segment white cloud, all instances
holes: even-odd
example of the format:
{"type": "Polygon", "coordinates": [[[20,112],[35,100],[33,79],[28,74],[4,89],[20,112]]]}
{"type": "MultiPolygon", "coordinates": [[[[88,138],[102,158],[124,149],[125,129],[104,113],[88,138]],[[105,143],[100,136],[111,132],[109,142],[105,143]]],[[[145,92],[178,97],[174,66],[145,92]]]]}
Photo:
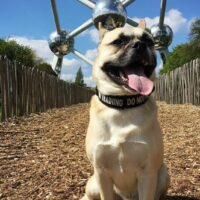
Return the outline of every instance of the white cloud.
{"type": "Polygon", "coordinates": [[[61,72],[61,77],[63,80],[74,81],[75,79],[76,73],[78,69],[81,65],[81,61],[73,58],[71,59],[69,59],[65,57],[63,59],[62,71],[61,72]]]}
{"type": "MultiPolygon", "coordinates": [[[[84,79],[88,86],[94,86],[94,82],[92,81],[91,74],[91,68],[81,60],[74,58],[69,59],[66,57],[64,57],[61,77],[62,79],[74,81],[76,73],[79,67],[81,66],[85,77],[84,79]]],[[[20,44],[24,45],[29,46],[35,51],[38,56],[42,58],[47,62],[51,64],[52,64],[54,54],[50,51],[48,44],[48,42],[49,41],[40,39],[40,40],[24,37],[19,36],[15,36],[10,38],[15,40],[20,44]]],[[[165,19],[165,23],[169,25],[173,30],[175,34],[180,31],[184,30],[188,31],[191,24],[194,20],[194,19],[189,20],[185,18],[179,10],[175,9],[170,9],[166,14],[165,19]]],[[[92,28],[90,29],[85,31],[80,35],[78,35],[82,37],[89,36],[90,40],[96,44],[99,42],[99,34],[97,29],[96,28],[92,28]]],[[[89,59],[93,61],[96,58],[97,54],[97,50],[96,48],[94,49],[90,49],[85,52],[85,56],[89,59]]],[[[159,16],[157,16],[153,18],[146,17],[145,19],[147,23],[147,26],[150,27],[154,24],[158,23],[159,19],[159,16]]],[[[162,63],[160,63],[157,68],[157,73],[162,67],[162,63]]],[[[132,19],[138,22],[140,18],[134,18],[132,19]]],[[[52,36],[55,34],[54,32],[50,35],[52,36]]]]}
{"type": "MultiPolygon", "coordinates": [[[[185,18],[179,10],[175,9],[171,9],[166,13],[164,23],[168,25],[172,28],[173,32],[176,33],[184,28],[187,28],[189,21],[189,20],[185,18]]],[[[145,17],[145,20],[147,24],[147,28],[148,26],[149,28],[153,25],[158,23],[159,21],[159,16],[157,16],[153,18],[145,17]]],[[[137,22],[141,19],[134,17],[133,20],[137,22]]]]}
{"type": "MultiPolygon", "coordinates": [[[[183,29],[187,27],[189,23],[189,20],[185,18],[179,10],[175,9],[171,9],[166,13],[164,23],[168,25],[172,28],[173,32],[176,33],[183,29]]],[[[145,20],[147,24],[147,28],[148,26],[149,28],[155,24],[158,24],[159,20],[159,16],[157,16],[153,18],[145,17],[145,20]]],[[[135,20],[133,21],[139,22],[140,18],[135,17],[131,19],[135,20]]]]}
{"type": "MultiPolygon", "coordinates": [[[[48,41],[46,40],[38,39],[34,39],[23,36],[14,36],[8,39],[10,40],[14,40],[19,44],[26,46],[28,46],[33,49],[38,56],[44,59],[44,61],[49,63],[52,64],[54,55],[50,50],[49,48],[48,41]]],[[[63,61],[61,76],[62,80],[73,81],[75,80],[76,73],[79,67],[82,66],[82,69],[85,76],[86,76],[85,81],[86,82],[88,86],[93,86],[94,84],[91,79],[91,78],[87,76],[91,74],[91,69],[88,69],[88,66],[84,64],[81,60],[73,58],[70,59],[66,57],[65,58],[64,56],[63,61]]],[[[88,58],[92,60],[95,58],[96,54],[96,49],[90,49],[92,50],[88,50],[85,54],[88,58]]],[[[54,34],[53,32],[52,35],[54,34]]]]}
{"type": "Polygon", "coordinates": [[[93,49],[90,49],[86,51],[85,56],[92,61],[94,61],[96,58],[98,53],[97,48],[93,49]]]}
{"type": "Polygon", "coordinates": [[[100,43],[99,42],[99,33],[97,29],[96,28],[92,28],[90,29],[85,31],[80,34],[79,36],[84,37],[85,36],[89,36],[92,42],[94,42],[96,44],[100,43]]]}
{"type": "Polygon", "coordinates": [[[90,30],[89,33],[93,42],[97,44],[99,43],[99,33],[97,29],[95,28],[94,28],[90,30]]]}
{"type": "Polygon", "coordinates": [[[58,36],[57,32],[55,31],[51,33],[50,36],[50,40],[52,40],[56,37],[58,36]]]}
{"type": "Polygon", "coordinates": [[[183,28],[187,26],[188,20],[182,16],[182,13],[176,9],[172,9],[168,12],[167,12],[165,20],[165,23],[169,25],[175,33],[176,32],[177,32],[183,28]]]}
{"type": "MultiPolygon", "coordinates": [[[[181,12],[179,10],[175,9],[170,9],[167,13],[166,11],[165,19],[164,23],[168,25],[172,28],[173,32],[176,33],[184,29],[185,27],[187,31],[190,24],[191,24],[191,20],[189,20],[183,16],[181,12]]],[[[98,45],[99,41],[99,33],[97,29],[96,28],[92,28],[92,29],[87,30],[83,32],[80,36],[89,36],[91,41],[98,45]]],[[[146,17],[145,18],[147,25],[149,28],[153,25],[158,23],[159,21],[159,16],[157,16],[152,18],[146,17]]],[[[132,19],[137,22],[139,22],[140,18],[134,17],[132,19]]]]}
{"type": "Polygon", "coordinates": [[[81,64],[79,60],[72,58],[73,59],[69,59],[65,57],[63,59],[63,68],[71,68],[80,66],[81,64]]]}
{"type": "MultiPolygon", "coordinates": [[[[61,79],[68,81],[74,82],[75,81],[76,73],[80,66],[74,66],[71,68],[63,68],[63,70],[61,74],[61,79]]],[[[83,73],[84,77],[84,81],[87,86],[91,87],[95,87],[95,82],[93,80],[91,75],[88,74],[92,74],[90,73],[92,72],[88,73],[85,72],[86,68],[82,66],[81,66],[83,73]]]]}
{"type": "Polygon", "coordinates": [[[11,40],[15,40],[17,43],[22,45],[31,47],[36,53],[39,57],[43,58],[46,62],[51,63],[53,58],[53,54],[50,50],[48,45],[48,41],[46,40],[38,39],[34,39],[26,37],[20,36],[15,36],[8,39],[11,40]]]}
{"type": "MultiPolygon", "coordinates": [[[[87,86],[94,87],[95,87],[95,83],[92,79],[91,74],[92,67],[84,63],[82,60],[76,59],[75,58],[69,59],[65,57],[63,61],[62,71],[61,73],[61,77],[63,80],[70,81],[75,81],[76,74],[80,66],[82,69],[82,70],[84,77],[84,82],[85,82],[87,86]]],[[[91,60],[93,60],[96,54],[96,49],[90,49],[92,50],[88,50],[85,54],[85,56],[91,60]]]]}
{"type": "Polygon", "coordinates": [[[62,79],[69,82],[73,82],[75,78],[75,75],[73,74],[61,74],[61,79],[62,79]]]}
{"type": "Polygon", "coordinates": [[[96,85],[92,78],[92,76],[88,76],[90,77],[84,77],[84,82],[85,82],[87,86],[91,87],[95,87],[96,85]]]}

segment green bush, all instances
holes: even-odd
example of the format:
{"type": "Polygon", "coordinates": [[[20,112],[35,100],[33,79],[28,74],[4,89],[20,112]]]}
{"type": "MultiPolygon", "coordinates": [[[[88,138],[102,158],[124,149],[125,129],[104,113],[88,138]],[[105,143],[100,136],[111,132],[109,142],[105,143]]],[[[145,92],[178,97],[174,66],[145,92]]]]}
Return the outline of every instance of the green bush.
{"type": "Polygon", "coordinates": [[[51,66],[47,63],[43,61],[43,59],[37,56],[36,55],[34,51],[29,47],[23,45],[19,45],[16,41],[12,40],[8,40],[0,39],[0,55],[2,56],[6,56],[9,60],[14,61],[16,61],[27,67],[37,67],[39,70],[44,71],[52,75],[57,76],[57,75],[53,70],[51,66]]]}
{"type": "Polygon", "coordinates": [[[199,58],[200,58],[200,18],[198,18],[192,23],[189,35],[190,40],[187,43],[183,44],[177,45],[169,55],[163,67],[160,71],[160,75],[162,75],[166,73],[175,69],[175,68],[182,67],[185,63],[189,62],[194,59],[199,58]]]}

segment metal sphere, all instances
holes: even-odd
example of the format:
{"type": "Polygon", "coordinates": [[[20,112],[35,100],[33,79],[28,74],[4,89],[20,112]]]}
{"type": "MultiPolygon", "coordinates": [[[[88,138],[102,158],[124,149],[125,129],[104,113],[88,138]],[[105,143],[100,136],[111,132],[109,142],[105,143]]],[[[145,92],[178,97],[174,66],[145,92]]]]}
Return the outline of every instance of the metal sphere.
{"type": "Polygon", "coordinates": [[[122,3],[118,0],[99,0],[97,3],[93,12],[93,19],[94,25],[95,25],[97,29],[100,21],[104,27],[109,30],[119,27],[121,27],[125,25],[127,16],[125,8],[124,8],[122,3]]]}
{"type": "Polygon", "coordinates": [[[171,44],[173,36],[173,32],[171,28],[167,25],[163,25],[163,27],[161,30],[158,24],[151,26],[151,33],[154,39],[155,43],[155,48],[158,50],[164,48],[166,48],[171,44]]]}
{"type": "Polygon", "coordinates": [[[51,50],[54,54],[58,56],[61,55],[65,55],[69,53],[73,48],[74,44],[74,39],[69,37],[68,36],[67,32],[65,31],[63,31],[59,34],[57,34],[57,33],[50,38],[49,42],[49,46],[51,50]]]}

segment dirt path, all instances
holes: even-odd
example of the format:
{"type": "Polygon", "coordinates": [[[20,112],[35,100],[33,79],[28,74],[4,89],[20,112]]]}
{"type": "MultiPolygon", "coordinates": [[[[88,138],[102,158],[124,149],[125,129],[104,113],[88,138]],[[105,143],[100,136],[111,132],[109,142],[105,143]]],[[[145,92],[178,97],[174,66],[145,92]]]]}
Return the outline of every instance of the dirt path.
{"type": "MultiPolygon", "coordinates": [[[[88,113],[89,107],[87,103],[60,109],[55,109],[39,115],[34,114],[27,118],[16,119],[4,124],[0,124],[0,199],[5,200],[43,200],[47,199],[66,200],[78,199],[84,192],[84,187],[87,179],[92,173],[91,167],[88,163],[85,155],[84,142],[86,130],[89,118],[88,113]]],[[[168,105],[164,103],[159,103],[159,116],[164,135],[165,149],[165,159],[168,166],[171,177],[171,185],[168,199],[179,200],[200,199],[200,107],[188,105],[168,105]]]]}

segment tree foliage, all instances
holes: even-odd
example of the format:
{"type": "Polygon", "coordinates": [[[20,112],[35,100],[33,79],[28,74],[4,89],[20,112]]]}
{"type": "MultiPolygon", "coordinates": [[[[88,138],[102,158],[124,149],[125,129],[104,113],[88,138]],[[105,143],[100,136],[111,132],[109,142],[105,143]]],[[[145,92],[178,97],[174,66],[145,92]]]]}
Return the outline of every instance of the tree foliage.
{"type": "Polygon", "coordinates": [[[198,18],[192,23],[191,28],[191,30],[189,35],[190,37],[191,42],[195,41],[193,42],[199,42],[200,44],[200,17],[198,20],[198,18]]]}
{"type": "Polygon", "coordinates": [[[57,76],[56,74],[48,63],[44,62],[42,58],[38,57],[33,50],[29,47],[23,45],[19,45],[16,41],[12,40],[8,40],[0,39],[0,55],[2,56],[6,56],[9,60],[14,61],[16,61],[22,64],[27,67],[35,67],[42,71],[45,71],[50,74],[53,75],[57,76]]]}
{"type": "Polygon", "coordinates": [[[166,62],[163,67],[160,71],[160,75],[164,74],[174,69],[182,66],[186,63],[189,62],[194,59],[199,58],[200,58],[200,18],[198,19],[197,19],[192,23],[190,33],[189,32],[190,39],[187,43],[183,44],[177,45],[170,54],[167,59],[166,62]]]}
{"type": "Polygon", "coordinates": [[[57,76],[56,72],[52,69],[51,65],[47,63],[40,63],[35,66],[41,71],[44,71],[49,74],[56,76],[57,76]]]}
{"type": "Polygon", "coordinates": [[[75,80],[75,84],[81,86],[85,86],[84,79],[83,80],[83,75],[81,67],[79,67],[78,71],[77,71],[75,80]]]}
{"type": "Polygon", "coordinates": [[[31,48],[21,45],[17,44],[17,42],[13,40],[7,40],[0,39],[0,55],[5,56],[10,60],[12,61],[15,60],[21,63],[26,66],[31,67],[33,67],[35,63],[35,61],[34,63],[36,57],[35,54],[31,48]]]}

